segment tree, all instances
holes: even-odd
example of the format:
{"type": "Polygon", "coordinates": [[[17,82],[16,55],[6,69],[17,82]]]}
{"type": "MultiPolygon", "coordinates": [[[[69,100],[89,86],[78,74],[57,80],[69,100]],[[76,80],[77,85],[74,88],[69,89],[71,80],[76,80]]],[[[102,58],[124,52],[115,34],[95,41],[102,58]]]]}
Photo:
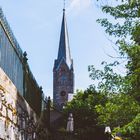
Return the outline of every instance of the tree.
{"type": "Polygon", "coordinates": [[[102,124],[112,127],[110,128],[121,127],[125,125],[126,125],[133,120],[140,111],[140,107],[137,101],[130,96],[125,94],[116,94],[111,96],[110,96],[108,101],[106,102],[105,106],[101,105],[96,105],[96,110],[98,114],[98,124],[102,124]]]}
{"type": "Polygon", "coordinates": [[[140,130],[140,113],[138,114],[137,115],[133,120],[134,121],[132,121],[120,129],[119,130],[124,136],[128,138],[128,140],[133,140],[131,139],[139,140],[140,136],[140,132],[139,134],[140,130]]]}
{"type": "MultiPolygon", "coordinates": [[[[96,132],[97,128],[97,114],[95,106],[100,104],[103,105],[104,105],[107,99],[107,96],[98,92],[92,87],[91,87],[84,91],[77,91],[77,93],[73,100],[67,104],[66,108],[65,109],[65,114],[73,113],[74,119],[74,128],[76,132],[84,137],[85,136],[90,138],[95,136],[97,132],[96,132]]],[[[100,131],[98,132],[99,134],[100,132],[100,131]]]]}
{"type": "MultiPolygon", "coordinates": [[[[114,18],[113,22],[106,19],[98,19],[97,21],[105,28],[105,32],[111,36],[113,36],[117,38],[116,45],[118,48],[120,56],[119,55],[120,60],[125,59],[128,61],[125,67],[127,71],[125,76],[121,76],[121,75],[113,72],[113,67],[119,65],[119,62],[111,64],[104,63],[104,70],[96,70],[93,66],[89,66],[90,76],[93,80],[100,80],[98,86],[98,91],[110,93],[109,96],[110,99],[106,102],[105,106],[99,105],[96,106],[96,110],[98,113],[98,124],[107,124],[113,127],[115,131],[120,131],[126,136],[130,139],[139,139],[139,132],[140,128],[139,125],[140,119],[139,115],[140,111],[139,109],[140,99],[140,93],[139,95],[140,87],[140,0],[116,0],[116,5],[112,6],[106,4],[101,6],[103,12],[110,15],[114,18]],[[115,96],[114,93],[118,93],[115,96]],[[121,22],[119,22],[120,20],[121,18],[121,22]]],[[[112,0],[108,0],[109,3],[112,0]]]]}
{"type": "MultiPolygon", "coordinates": [[[[113,23],[114,22],[116,22],[116,24],[111,23],[108,19],[100,19],[96,20],[105,28],[106,33],[117,38],[116,45],[117,46],[118,46],[120,56],[118,57],[122,58],[119,60],[126,59],[127,61],[127,65],[126,63],[125,67],[127,71],[125,78],[118,74],[114,73],[113,74],[113,69],[110,64],[106,64],[104,68],[104,72],[100,72],[100,77],[103,82],[102,82],[100,87],[103,87],[107,89],[107,87],[112,90],[116,89],[122,92],[128,93],[135,97],[139,102],[140,100],[140,96],[139,92],[140,88],[140,40],[140,1],[138,0],[122,0],[122,2],[118,0],[118,4],[116,6],[104,5],[102,7],[102,11],[107,14],[111,15],[114,19],[113,23]],[[119,21],[121,18],[121,24],[119,21]]],[[[93,69],[91,65],[90,67],[90,70],[91,74],[90,75],[93,79],[93,73],[98,74],[98,71],[93,69]]],[[[98,78],[97,76],[94,78],[98,78]]]]}
{"type": "Polygon", "coordinates": [[[119,66],[119,62],[117,61],[116,61],[113,63],[108,64],[107,62],[102,62],[103,67],[104,66],[103,70],[96,70],[94,66],[93,65],[89,66],[88,71],[89,69],[90,74],[91,75],[89,75],[92,80],[97,80],[98,82],[97,88],[100,92],[105,93],[115,93],[122,92],[125,90],[123,89],[126,85],[123,85],[123,83],[125,84],[125,78],[121,76],[121,75],[114,72],[113,68],[117,66],[118,64],[119,66]]]}

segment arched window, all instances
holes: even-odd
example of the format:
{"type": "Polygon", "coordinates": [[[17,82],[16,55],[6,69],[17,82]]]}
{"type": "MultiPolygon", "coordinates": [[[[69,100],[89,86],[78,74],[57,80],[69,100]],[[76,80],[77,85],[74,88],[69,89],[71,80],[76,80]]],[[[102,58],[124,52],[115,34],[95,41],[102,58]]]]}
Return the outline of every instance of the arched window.
{"type": "Polygon", "coordinates": [[[67,79],[66,75],[64,73],[60,78],[60,83],[63,85],[66,83],[67,79]]]}

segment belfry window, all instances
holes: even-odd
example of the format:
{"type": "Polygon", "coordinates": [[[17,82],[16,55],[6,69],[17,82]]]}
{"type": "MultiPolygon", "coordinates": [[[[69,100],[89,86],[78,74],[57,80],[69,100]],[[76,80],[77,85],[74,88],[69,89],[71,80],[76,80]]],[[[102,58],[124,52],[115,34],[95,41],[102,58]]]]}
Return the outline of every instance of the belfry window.
{"type": "Polygon", "coordinates": [[[67,77],[64,75],[62,75],[60,79],[61,84],[65,84],[67,80],[67,77]]]}

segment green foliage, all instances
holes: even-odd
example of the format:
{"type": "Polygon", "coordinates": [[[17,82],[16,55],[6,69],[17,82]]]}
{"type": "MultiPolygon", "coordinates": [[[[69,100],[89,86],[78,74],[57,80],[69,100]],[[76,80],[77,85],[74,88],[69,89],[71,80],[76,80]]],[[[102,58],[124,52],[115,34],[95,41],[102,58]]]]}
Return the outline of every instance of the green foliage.
{"type": "Polygon", "coordinates": [[[113,71],[113,67],[117,66],[118,64],[119,66],[119,62],[115,61],[115,62],[111,64],[107,64],[106,62],[102,62],[102,64],[104,67],[104,69],[102,70],[96,70],[94,66],[92,65],[91,67],[90,65],[88,69],[90,73],[90,75],[89,75],[92,80],[98,80],[98,84],[97,86],[98,90],[104,93],[115,93],[122,92],[123,87],[122,89],[123,84],[121,83],[124,83],[124,79],[121,75],[116,73],[113,71]]]}
{"type": "Polygon", "coordinates": [[[123,135],[124,136],[130,140],[135,139],[135,140],[139,140],[140,136],[140,132],[139,134],[140,130],[140,113],[138,114],[137,115],[130,123],[129,123],[121,128],[116,129],[115,131],[117,132],[121,132],[123,135]]]}
{"type": "MultiPolygon", "coordinates": [[[[106,32],[107,33],[112,36],[112,35],[116,37],[123,37],[125,38],[129,36],[127,35],[133,35],[136,31],[137,33],[137,28],[135,27],[139,27],[140,13],[140,1],[138,0],[125,0],[122,2],[118,2],[118,4],[117,6],[113,6],[107,5],[108,4],[102,6],[102,11],[107,14],[108,14],[115,18],[116,24],[114,24],[107,19],[106,18],[97,20],[102,26],[106,28],[105,30],[106,32]],[[121,21],[119,24],[119,20],[121,19],[121,21]]],[[[138,39],[134,40],[137,41],[138,41],[138,39]]],[[[108,0],[110,1],[112,0],[108,0]]]]}
{"type": "MultiPolygon", "coordinates": [[[[116,43],[119,48],[118,47],[121,58],[125,57],[124,58],[127,60],[126,69],[127,71],[126,76],[122,77],[120,75],[113,72],[113,67],[112,69],[108,63],[104,67],[104,71],[95,70],[95,69],[90,66],[92,70],[90,70],[91,74],[90,75],[92,79],[99,79],[99,76],[93,76],[96,74],[100,75],[101,82],[99,82],[99,84],[101,83],[101,87],[99,86],[97,87],[101,88],[103,87],[109,91],[110,88],[112,92],[117,91],[132,94],[136,99],[136,100],[140,101],[140,96],[139,92],[140,88],[140,40],[140,1],[138,0],[122,0],[124,1],[119,1],[117,5],[111,6],[106,4],[101,7],[103,12],[112,16],[115,20],[113,21],[114,23],[111,22],[107,19],[100,19],[96,20],[105,28],[106,33],[107,33],[111,36],[119,37],[116,43]],[[108,71],[106,73],[106,67],[108,71]],[[106,88],[108,87],[109,89],[106,88]]],[[[107,0],[110,1],[112,0],[107,0]]]]}
{"type": "Polygon", "coordinates": [[[70,112],[72,112],[74,116],[74,119],[75,129],[79,129],[80,128],[84,129],[88,127],[92,127],[96,125],[97,123],[97,115],[95,110],[95,106],[99,104],[105,104],[105,103],[107,99],[106,95],[104,94],[97,93],[94,89],[95,88],[90,88],[85,91],[77,91],[77,93],[73,100],[69,103],[67,105],[65,109],[65,113],[68,114],[70,112]]]}
{"type": "MultiPolygon", "coordinates": [[[[105,29],[105,32],[111,36],[117,37],[116,43],[119,48],[120,58],[124,57],[127,61],[127,65],[126,63],[125,67],[127,71],[126,76],[122,76],[113,72],[113,68],[107,64],[103,67],[105,68],[109,66],[108,71],[102,70],[104,71],[97,70],[92,66],[90,66],[90,76],[93,80],[97,79],[98,80],[100,79],[102,83],[102,86],[98,86],[98,89],[104,92],[114,93],[115,90],[119,94],[111,95],[110,99],[106,102],[105,106],[99,105],[96,106],[96,110],[98,113],[98,124],[107,124],[113,127],[114,131],[118,131],[120,132],[129,139],[134,139],[138,140],[140,136],[139,134],[140,130],[139,124],[140,120],[140,93],[139,95],[140,87],[140,0],[125,0],[119,1],[118,4],[113,6],[105,4],[101,7],[103,12],[110,15],[114,18],[113,24],[111,20],[111,22],[107,19],[99,19],[96,21],[102,25],[105,29]],[[106,89],[108,90],[101,90],[106,89]]],[[[107,0],[110,1],[112,0],[107,0]]]]}
{"type": "Polygon", "coordinates": [[[123,133],[122,133],[125,137],[127,133],[125,133],[123,131],[127,132],[125,127],[123,126],[127,126],[131,121],[132,123],[134,119],[140,111],[140,107],[138,102],[132,97],[127,94],[125,94],[121,93],[117,94],[98,92],[92,87],[84,91],[77,91],[76,95],[72,101],[68,103],[65,109],[65,113],[68,114],[72,111],[74,118],[74,125],[75,131],[79,134],[88,134],[88,135],[92,134],[96,134],[97,128],[101,128],[103,126],[110,126],[113,130],[114,128],[114,132],[123,132],[123,133]],[[122,130],[119,128],[123,128],[122,130]]]}
{"type": "MultiPolygon", "coordinates": [[[[139,46],[140,44],[140,23],[138,22],[137,22],[134,29],[132,33],[132,38],[139,46]]],[[[140,15],[140,11],[139,9],[139,13],[140,15]]]]}
{"type": "Polygon", "coordinates": [[[101,105],[97,105],[96,108],[96,110],[99,116],[98,119],[98,123],[101,125],[108,125],[112,128],[120,126],[121,127],[127,124],[135,118],[135,117],[140,111],[140,107],[139,105],[132,97],[125,94],[118,94],[114,95],[111,95],[105,105],[106,106],[101,105]]]}

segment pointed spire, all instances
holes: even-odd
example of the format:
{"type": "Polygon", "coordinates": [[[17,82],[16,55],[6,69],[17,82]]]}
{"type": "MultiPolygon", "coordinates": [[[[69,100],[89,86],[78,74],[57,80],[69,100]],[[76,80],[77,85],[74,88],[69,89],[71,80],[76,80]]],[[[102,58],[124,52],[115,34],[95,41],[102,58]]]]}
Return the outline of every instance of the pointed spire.
{"type": "Polygon", "coordinates": [[[72,63],[70,51],[69,42],[68,32],[67,27],[65,13],[65,7],[63,10],[63,16],[61,28],[60,40],[59,45],[59,50],[57,60],[60,61],[63,59],[65,59],[66,62],[69,67],[70,67],[72,63]]]}
{"type": "Polygon", "coordinates": [[[65,9],[65,0],[64,1],[64,8],[62,9],[65,9]]]}

